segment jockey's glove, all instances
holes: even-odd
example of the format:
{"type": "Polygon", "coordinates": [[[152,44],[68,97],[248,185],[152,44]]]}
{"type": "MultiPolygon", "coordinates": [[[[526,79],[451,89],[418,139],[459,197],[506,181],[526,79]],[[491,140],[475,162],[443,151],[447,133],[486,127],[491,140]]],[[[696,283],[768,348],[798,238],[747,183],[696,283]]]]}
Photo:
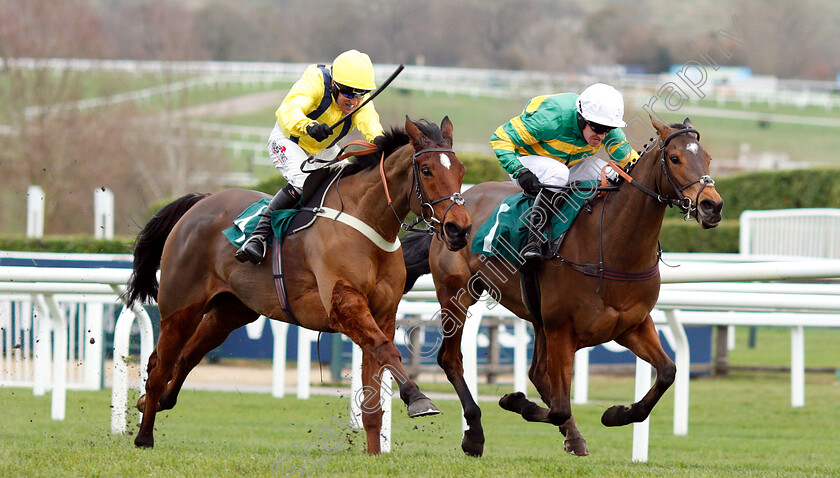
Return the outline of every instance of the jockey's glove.
{"type": "Polygon", "coordinates": [[[332,132],[328,124],[319,123],[312,121],[306,128],[309,135],[314,139],[319,142],[329,137],[332,132]]]}
{"type": "Polygon", "coordinates": [[[615,184],[619,181],[620,177],[618,172],[614,170],[612,166],[607,166],[604,170],[606,176],[609,181],[615,184]]]}
{"type": "Polygon", "coordinates": [[[516,180],[518,185],[524,190],[527,195],[532,196],[536,196],[540,191],[540,182],[536,175],[535,175],[530,171],[526,169],[520,173],[516,180]]]}

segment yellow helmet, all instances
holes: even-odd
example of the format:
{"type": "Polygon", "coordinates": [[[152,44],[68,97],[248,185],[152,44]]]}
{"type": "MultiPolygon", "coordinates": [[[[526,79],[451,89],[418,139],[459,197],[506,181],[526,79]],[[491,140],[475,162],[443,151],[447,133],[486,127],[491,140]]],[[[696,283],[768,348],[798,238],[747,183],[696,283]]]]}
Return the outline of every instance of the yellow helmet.
{"type": "Polygon", "coordinates": [[[373,65],[368,55],[353,49],[340,54],[334,61],[332,67],[332,75],[335,82],[355,89],[366,90],[371,90],[375,88],[375,81],[373,65]]]}

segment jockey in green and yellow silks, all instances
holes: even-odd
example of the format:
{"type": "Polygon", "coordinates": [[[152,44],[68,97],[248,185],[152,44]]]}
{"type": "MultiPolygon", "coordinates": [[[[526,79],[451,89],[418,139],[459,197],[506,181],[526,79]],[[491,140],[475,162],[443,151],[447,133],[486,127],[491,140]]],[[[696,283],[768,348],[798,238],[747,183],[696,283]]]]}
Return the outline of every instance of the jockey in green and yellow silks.
{"type": "MultiPolygon", "coordinates": [[[[536,197],[540,192],[540,184],[562,187],[573,182],[600,178],[601,170],[607,161],[595,156],[603,147],[609,157],[623,167],[636,161],[640,156],[631,146],[620,128],[627,125],[623,120],[624,102],[621,93],[609,85],[597,83],[585,89],[581,94],[569,93],[539,96],[530,100],[522,113],[496,129],[490,143],[503,168],[529,195],[536,197]]],[[[522,253],[526,260],[541,257],[536,244],[530,241],[522,253]]],[[[617,179],[618,173],[607,167],[606,174],[611,179],[617,179]]],[[[536,200],[534,208],[539,208],[542,201],[536,200]]]]}

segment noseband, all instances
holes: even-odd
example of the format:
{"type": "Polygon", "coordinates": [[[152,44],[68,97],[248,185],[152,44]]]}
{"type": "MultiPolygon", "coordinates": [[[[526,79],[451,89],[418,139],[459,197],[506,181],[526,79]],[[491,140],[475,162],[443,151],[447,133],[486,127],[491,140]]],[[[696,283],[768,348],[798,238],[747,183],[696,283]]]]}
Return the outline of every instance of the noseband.
{"type": "Polygon", "coordinates": [[[684,221],[691,221],[691,215],[697,211],[697,205],[699,201],[699,197],[707,186],[714,186],[715,182],[709,175],[705,175],[680,187],[676,182],[671,171],[667,158],[666,147],[674,137],[684,134],[694,133],[698,142],[700,138],[700,134],[695,128],[685,128],[674,132],[667,137],[660,145],[660,172],[664,174],[678,198],[667,198],[658,193],[655,195],[659,201],[678,207],[685,214],[684,221]],[[694,200],[683,194],[684,190],[697,183],[702,184],[694,200]]]}
{"type": "Polygon", "coordinates": [[[456,153],[450,148],[427,148],[414,153],[412,157],[412,166],[413,172],[412,189],[415,191],[421,207],[421,214],[410,224],[404,223],[394,209],[390,197],[384,171],[384,154],[380,166],[380,171],[388,202],[398,221],[402,230],[416,232],[423,232],[433,235],[437,235],[439,239],[443,240],[444,236],[443,226],[446,216],[451,208],[456,205],[464,205],[465,201],[460,193],[456,192],[431,201],[420,178],[419,165],[415,159],[422,154],[434,152],[449,153],[456,153]],[[442,219],[438,220],[434,214],[434,205],[447,200],[452,201],[444,212],[442,219]],[[425,229],[415,228],[422,220],[426,225],[425,229]],[[435,227],[436,223],[440,227],[435,227]]]}

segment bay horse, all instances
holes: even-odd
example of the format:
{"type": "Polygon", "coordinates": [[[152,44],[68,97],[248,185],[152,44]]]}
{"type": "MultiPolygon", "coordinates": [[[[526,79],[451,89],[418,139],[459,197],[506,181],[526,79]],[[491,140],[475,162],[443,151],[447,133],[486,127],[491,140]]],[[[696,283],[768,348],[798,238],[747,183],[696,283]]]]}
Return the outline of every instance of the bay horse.
{"type": "MultiPolygon", "coordinates": [[[[418,235],[402,241],[408,274],[406,292],[421,274],[432,272],[441,311],[443,338],[437,361],[458,394],[468,427],[461,442],[466,455],[482,456],[485,438],[481,423],[481,413],[464,380],[460,342],[468,308],[485,292],[519,317],[533,323],[535,342],[529,377],[548,409],[536,404],[519,391],[500,398],[500,407],[521,415],[525,420],[555,424],[565,437],[564,449],[571,454],[586,455],[590,452],[571,412],[570,391],[575,351],[614,340],[656,368],[656,382],[643,398],[629,407],[618,405],[607,409],[601,418],[604,426],[620,426],[645,420],[659,399],[674,381],[676,365],[664,352],[650,315],[661,288],[657,265],[660,258],[658,238],[667,205],[675,205],[706,229],[719,224],[723,202],[709,176],[710,156],[699,144],[699,134],[687,118],[682,124],[665,125],[651,118],[658,137],[640,158],[630,176],[621,171],[625,179],[617,189],[592,202],[590,212],[581,211],[556,253],[538,269],[538,284],[542,293],[539,314],[531,314],[524,303],[518,265],[498,255],[489,258],[466,249],[450,252],[418,235]]],[[[504,199],[522,191],[511,182],[478,184],[464,193],[471,219],[481,225],[504,199]]]]}
{"type": "Polygon", "coordinates": [[[380,236],[379,243],[393,243],[391,252],[376,244],[357,229],[337,220],[318,218],[310,228],[284,238],[282,253],[288,301],[294,319],[287,316],[279,303],[270,259],[257,266],[234,259],[235,248],[222,233],[244,209],[267,195],[255,191],[232,189],[213,194],[189,194],[162,208],[141,231],[136,241],[132,275],[125,290],[128,303],[156,299],[162,319],[159,340],[149,360],[147,385],[137,405],[144,415],[134,443],[139,447],[152,447],[156,411],[171,409],[188,374],[208,352],[222,344],[230,332],[257,319],[261,315],[318,331],[343,333],[363,349],[362,371],[365,394],[362,407],[368,454],[379,454],[382,416],[379,381],[383,367],[391,371],[411,417],[440,413],[410,378],[402,366],[400,352],[393,343],[396,313],[405,281],[405,269],[396,238],[410,210],[422,218],[451,251],[465,247],[471,224],[460,194],[465,168],[452,149],[452,123],[446,116],[439,126],[425,121],[415,122],[406,117],[405,130],[393,129],[387,133],[382,155],[361,156],[328,192],[323,205],[359,219],[380,236]],[[160,283],[155,277],[160,267],[160,283]]]}

